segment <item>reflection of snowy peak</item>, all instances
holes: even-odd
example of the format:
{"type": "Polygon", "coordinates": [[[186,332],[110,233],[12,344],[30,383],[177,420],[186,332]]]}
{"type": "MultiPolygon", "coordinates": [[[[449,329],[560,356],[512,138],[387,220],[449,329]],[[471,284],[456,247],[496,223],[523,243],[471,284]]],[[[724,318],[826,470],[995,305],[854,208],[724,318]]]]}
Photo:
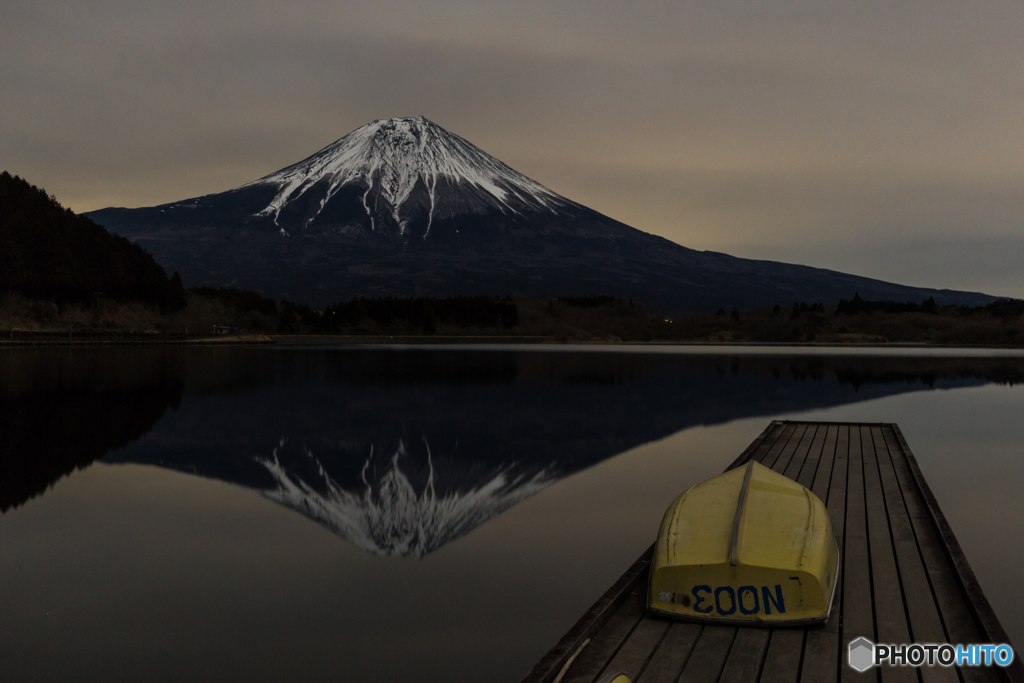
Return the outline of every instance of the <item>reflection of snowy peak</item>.
{"type": "Polygon", "coordinates": [[[319,522],[343,538],[368,551],[380,555],[420,557],[465,534],[477,526],[543,489],[556,480],[545,471],[514,474],[511,467],[501,468],[489,479],[464,490],[438,491],[429,445],[424,438],[427,455],[427,476],[424,484],[418,488],[401,466],[411,458],[403,440],[381,468],[370,468],[379,459],[372,450],[361,470],[362,488],[353,492],[342,488],[308,449],[302,447],[302,456],[315,464],[314,480],[310,481],[282,464],[281,451],[287,447],[287,440],[282,439],[270,458],[256,458],[276,480],[276,488],[262,490],[262,494],[319,522]]]}
{"type": "Polygon", "coordinates": [[[404,234],[411,219],[426,218],[421,237],[428,239],[434,219],[454,213],[483,213],[494,210],[515,215],[525,210],[557,213],[556,208],[567,205],[568,201],[487,154],[467,141],[443,129],[422,117],[379,120],[363,126],[301,162],[239,188],[270,186],[276,190],[274,197],[257,215],[270,217],[280,225],[282,210],[291,204],[303,206],[303,227],[307,227],[321,216],[331,200],[345,187],[357,189],[372,231],[387,225],[404,234]]]}
{"type": "MultiPolygon", "coordinates": [[[[522,351],[453,351],[361,348],[290,352],[242,348],[228,358],[215,349],[182,355],[142,349],[138,363],[173,379],[149,401],[135,392],[114,403],[111,395],[64,392],[72,401],[100,400],[109,406],[151,406],[140,413],[120,408],[108,443],[124,443],[150,428],[141,440],[105,455],[105,462],[145,464],[223,481],[260,494],[297,511],[370,552],[383,555],[421,556],[464,534],[542,489],[638,446],[694,426],[836,406],[915,391],[1019,381],[1022,364],[1002,359],[744,356],[522,351]],[[163,404],[177,406],[151,427],[163,404]],[[190,388],[182,401],[181,386],[190,388]]],[[[23,450],[77,454],[84,447],[73,431],[52,443],[36,425],[18,421],[25,394],[15,395],[0,416],[23,450]]],[[[19,494],[17,479],[0,477],[11,501],[19,494]]],[[[39,406],[58,400],[42,393],[39,406]]]]}

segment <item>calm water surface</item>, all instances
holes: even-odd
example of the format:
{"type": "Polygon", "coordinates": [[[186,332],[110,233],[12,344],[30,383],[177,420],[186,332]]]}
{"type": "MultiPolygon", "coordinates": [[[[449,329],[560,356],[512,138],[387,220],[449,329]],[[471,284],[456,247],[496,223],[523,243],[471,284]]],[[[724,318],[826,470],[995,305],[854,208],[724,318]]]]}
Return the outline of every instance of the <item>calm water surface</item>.
{"type": "Polygon", "coordinates": [[[772,419],[898,422],[1011,639],[1024,644],[1024,504],[1020,491],[1024,476],[1024,359],[974,352],[958,357],[904,350],[899,355],[758,349],[391,348],[374,349],[174,348],[130,349],[12,349],[0,356],[0,680],[204,680],[517,681],[654,539],[664,508],[683,488],[722,471],[772,419]]]}

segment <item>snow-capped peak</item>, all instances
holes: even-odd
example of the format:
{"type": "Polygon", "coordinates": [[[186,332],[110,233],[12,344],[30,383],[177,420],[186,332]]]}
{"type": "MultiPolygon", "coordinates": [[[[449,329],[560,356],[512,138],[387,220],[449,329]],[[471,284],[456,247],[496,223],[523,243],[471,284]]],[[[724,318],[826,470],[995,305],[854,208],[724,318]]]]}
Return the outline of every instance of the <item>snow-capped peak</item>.
{"type": "Polygon", "coordinates": [[[320,198],[319,208],[305,223],[311,222],[341,188],[353,184],[363,189],[362,202],[372,225],[383,199],[387,210],[403,233],[409,216],[402,209],[418,186],[429,194],[428,233],[433,220],[439,184],[470,190],[481,201],[503,212],[519,213],[524,210],[557,212],[557,208],[571,202],[514,170],[460,137],[420,116],[413,118],[398,118],[374,121],[352,132],[303,161],[244,186],[271,185],[278,187],[276,197],[256,215],[273,217],[276,224],[283,208],[315,187],[320,198]]]}

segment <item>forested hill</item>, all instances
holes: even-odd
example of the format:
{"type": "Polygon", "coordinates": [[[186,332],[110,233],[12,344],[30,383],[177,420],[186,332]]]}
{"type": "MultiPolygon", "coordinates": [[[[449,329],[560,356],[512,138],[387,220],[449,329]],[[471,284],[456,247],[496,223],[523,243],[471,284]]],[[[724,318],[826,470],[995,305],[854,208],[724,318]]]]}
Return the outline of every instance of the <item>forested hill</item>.
{"type": "Polygon", "coordinates": [[[110,233],[100,225],[61,206],[56,198],[21,178],[4,171],[0,176],[0,293],[16,292],[30,298],[63,303],[87,303],[99,296],[120,301],[136,301],[158,305],[165,311],[180,309],[185,305],[185,294],[177,272],[171,279],[147,251],[124,238],[110,233]]]}

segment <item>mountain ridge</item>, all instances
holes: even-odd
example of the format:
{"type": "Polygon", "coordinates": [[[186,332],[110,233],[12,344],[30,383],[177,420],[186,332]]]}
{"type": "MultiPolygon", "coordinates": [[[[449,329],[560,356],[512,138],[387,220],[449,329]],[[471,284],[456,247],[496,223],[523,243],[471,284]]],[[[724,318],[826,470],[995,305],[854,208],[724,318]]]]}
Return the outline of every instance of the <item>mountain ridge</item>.
{"type": "Polygon", "coordinates": [[[939,304],[983,305],[996,298],[985,294],[904,286],[824,269],[697,251],[631,227],[557,194],[423,117],[378,120],[355,130],[300,162],[230,190],[154,207],[101,209],[85,215],[147,248],[166,267],[180,272],[188,285],[235,286],[320,307],[357,296],[443,296],[511,294],[542,297],[611,295],[639,300],[669,313],[712,312],[720,307],[745,309],[804,301],[837,301],[859,292],[864,298],[920,301],[933,296],[939,304]]]}

